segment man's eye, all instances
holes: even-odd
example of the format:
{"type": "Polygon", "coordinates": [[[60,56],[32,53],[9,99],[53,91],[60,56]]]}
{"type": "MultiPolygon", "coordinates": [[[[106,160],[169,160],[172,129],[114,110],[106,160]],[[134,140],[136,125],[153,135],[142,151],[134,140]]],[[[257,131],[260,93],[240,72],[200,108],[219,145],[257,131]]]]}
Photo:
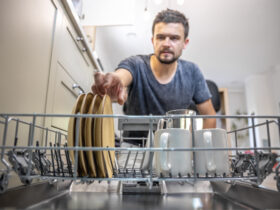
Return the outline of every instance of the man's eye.
{"type": "Polygon", "coordinates": [[[163,36],[157,36],[157,39],[160,40],[164,40],[166,38],[163,36]]]}
{"type": "Polygon", "coordinates": [[[179,40],[179,37],[175,36],[173,36],[169,38],[174,41],[179,40]]]}

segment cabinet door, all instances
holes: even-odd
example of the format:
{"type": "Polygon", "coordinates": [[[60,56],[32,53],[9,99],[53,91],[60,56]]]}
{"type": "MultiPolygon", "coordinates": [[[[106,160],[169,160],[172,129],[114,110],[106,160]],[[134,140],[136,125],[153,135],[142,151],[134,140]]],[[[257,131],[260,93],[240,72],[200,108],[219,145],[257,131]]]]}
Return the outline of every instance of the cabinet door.
{"type": "Polygon", "coordinates": [[[64,17],[61,29],[58,57],[59,62],[63,65],[65,69],[81,86],[85,91],[89,91],[92,79],[93,69],[89,60],[86,52],[82,51],[85,49],[82,42],[73,27],[70,23],[67,17],[64,17]]]}
{"type": "MultiPolygon", "coordinates": [[[[62,65],[59,63],[57,63],[57,72],[55,80],[55,89],[52,108],[52,113],[57,114],[70,114],[77,98],[78,94],[76,90],[72,88],[74,83],[75,85],[76,83],[71,77],[64,69],[62,65]]],[[[68,118],[62,117],[53,117],[51,121],[51,125],[52,127],[67,131],[68,127],[68,118]]]]}
{"type": "MultiPolygon", "coordinates": [[[[67,114],[71,114],[73,105],[74,106],[78,92],[78,90],[73,90],[72,86],[74,83],[82,87],[85,92],[89,92],[93,78],[93,67],[88,57],[86,52],[83,52],[83,43],[78,38],[77,34],[68,18],[64,13],[62,7],[58,11],[54,45],[52,55],[50,76],[49,83],[47,103],[47,113],[67,114]]],[[[46,119],[46,127],[53,127],[67,131],[68,125],[68,118],[64,118],[54,118],[46,119]]]]}
{"type": "Polygon", "coordinates": [[[0,70],[1,74],[0,79],[0,95],[1,101],[0,112],[17,113],[45,113],[45,106],[49,72],[52,51],[53,35],[55,26],[54,25],[56,18],[56,7],[51,0],[43,1],[31,0],[27,1],[7,0],[0,0],[0,24],[1,28],[0,37],[0,70]]]}
{"type": "MultiPolygon", "coordinates": [[[[36,0],[21,1],[15,0],[1,0],[0,3],[0,68],[0,113],[45,113],[47,91],[49,74],[53,43],[53,37],[55,26],[57,12],[57,8],[53,1],[49,0],[40,1],[36,0]]],[[[21,124],[18,130],[18,146],[27,146],[29,134],[29,125],[25,125],[21,124]]],[[[16,123],[10,120],[7,135],[7,145],[14,145],[16,123]]],[[[19,178],[14,172],[9,173],[9,188],[21,185],[19,178]]],[[[37,129],[34,134],[34,146],[36,141],[42,139],[42,134],[41,130],[37,129]]],[[[44,119],[40,117],[36,117],[36,125],[43,125],[44,119]]],[[[1,144],[4,126],[0,123],[0,140],[1,144]]],[[[21,120],[28,122],[32,122],[31,118],[22,117],[21,120]]],[[[0,162],[0,171],[7,168],[0,162]]]]}

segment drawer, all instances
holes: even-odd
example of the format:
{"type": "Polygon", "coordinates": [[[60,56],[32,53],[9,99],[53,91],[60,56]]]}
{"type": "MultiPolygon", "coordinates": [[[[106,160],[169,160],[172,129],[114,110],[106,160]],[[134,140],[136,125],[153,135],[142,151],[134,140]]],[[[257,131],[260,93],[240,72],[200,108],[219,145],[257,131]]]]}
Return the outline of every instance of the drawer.
{"type": "MultiPolygon", "coordinates": [[[[56,77],[55,82],[55,89],[52,102],[52,113],[57,114],[71,114],[72,110],[73,107],[79,94],[80,90],[76,89],[73,89],[73,85],[78,83],[67,73],[62,65],[58,62],[57,65],[56,77]]],[[[51,125],[52,127],[67,131],[68,127],[68,118],[57,118],[53,117],[51,121],[51,125]]]]}
{"type": "Polygon", "coordinates": [[[88,91],[91,85],[93,72],[92,67],[86,52],[83,51],[84,47],[83,41],[79,40],[79,37],[76,32],[66,18],[64,17],[61,29],[60,40],[58,44],[60,45],[58,48],[58,58],[59,62],[63,65],[65,69],[69,74],[73,78],[88,91]]]}

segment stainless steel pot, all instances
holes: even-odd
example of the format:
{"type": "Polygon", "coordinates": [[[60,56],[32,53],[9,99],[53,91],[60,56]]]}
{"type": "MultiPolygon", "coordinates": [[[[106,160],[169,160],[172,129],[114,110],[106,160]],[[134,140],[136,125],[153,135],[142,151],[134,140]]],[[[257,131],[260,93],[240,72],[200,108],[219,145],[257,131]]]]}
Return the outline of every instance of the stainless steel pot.
{"type": "Polygon", "coordinates": [[[192,110],[186,109],[178,109],[176,110],[171,110],[167,112],[166,111],[166,115],[171,117],[175,116],[176,118],[161,119],[159,120],[158,125],[158,129],[171,128],[179,128],[189,130],[191,131],[191,126],[195,126],[194,127],[195,130],[196,126],[196,120],[193,120],[193,125],[192,125],[191,124],[191,118],[187,117],[196,115],[196,112],[192,110]],[[180,114],[180,118],[179,116],[180,114]],[[181,116],[182,115],[184,116],[181,116]],[[176,117],[177,116],[179,117],[176,117]]]}

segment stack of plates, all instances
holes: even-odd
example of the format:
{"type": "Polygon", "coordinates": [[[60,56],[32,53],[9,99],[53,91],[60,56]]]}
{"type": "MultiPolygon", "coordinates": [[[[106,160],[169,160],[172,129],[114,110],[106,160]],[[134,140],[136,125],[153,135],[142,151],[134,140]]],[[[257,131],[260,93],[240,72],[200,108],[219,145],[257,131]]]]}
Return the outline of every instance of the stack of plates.
{"type": "MultiPolygon", "coordinates": [[[[69,119],[68,132],[68,146],[72,147],[76,145],[82,147],[115,147],[114,128],[114,123],[113,118],[76,118],[72,117],[69,119]]],[[[77,152],[78,158],[78,166],[77,168],[78,176],[99,177],[112,177],[115,157],[114,151],[108,151],[104,150],[100,151],[81,151],[83,150],[77,152]]],[[[94,95],[91,93],[79,95],[73,109],[72,114],[100,114],[111,115],[113,114],[111,101],[108,95],[102,97],[98,95],[94,95]]],[[[75,163],[75,153],[72,149],[69,152],[73,163],[75,163]]]]}

